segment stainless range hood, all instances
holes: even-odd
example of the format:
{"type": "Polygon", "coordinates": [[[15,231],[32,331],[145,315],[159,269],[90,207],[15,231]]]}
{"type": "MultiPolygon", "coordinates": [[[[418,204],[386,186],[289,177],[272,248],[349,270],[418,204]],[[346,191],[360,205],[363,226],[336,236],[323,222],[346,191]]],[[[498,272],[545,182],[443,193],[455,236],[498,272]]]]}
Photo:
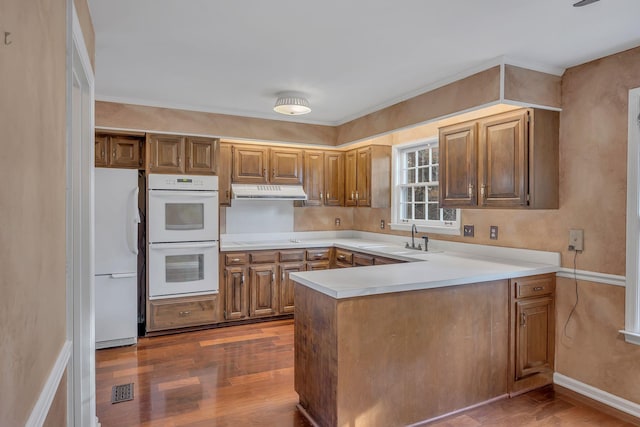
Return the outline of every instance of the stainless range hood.
{"type": "Polygon", "coordinates": [[[233,199],[260,200],[307,200],[307,196],[302,186],[300,185],[274,185],[252,184],[232,184],[232,193],[233,199]]]}

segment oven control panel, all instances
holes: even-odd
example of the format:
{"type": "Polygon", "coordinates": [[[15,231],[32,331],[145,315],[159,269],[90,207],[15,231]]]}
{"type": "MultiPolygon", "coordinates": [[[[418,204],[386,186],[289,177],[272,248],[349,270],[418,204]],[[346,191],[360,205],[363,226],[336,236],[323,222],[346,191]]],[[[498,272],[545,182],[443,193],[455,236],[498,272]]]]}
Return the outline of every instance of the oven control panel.
{"type": "Polygon", "coordinates": [[[214,191],[218,190],[218,176],[180,175],[158,174],[150,174],[148,177],[148,189],[153,190],[162,190],[205,191],[214,191]]]}

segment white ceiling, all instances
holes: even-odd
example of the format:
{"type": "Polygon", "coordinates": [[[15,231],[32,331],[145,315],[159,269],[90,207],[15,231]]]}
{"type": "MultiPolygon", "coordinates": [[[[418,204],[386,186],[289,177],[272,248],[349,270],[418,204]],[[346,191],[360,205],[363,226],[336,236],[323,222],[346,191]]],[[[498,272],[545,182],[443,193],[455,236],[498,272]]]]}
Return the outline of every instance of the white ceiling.
{"type": "Polygon", "coordinates": [[[89,0],[96,36],[96,99],[328,125],[340,124],[502,61],[557,74],[572,66],[640,45],[640,0],[605,0],[580,8],[571,7],[575,0],[321,0],[89,0]],[[286,117],[272,111],[276,96],[279,91],[298,91],[307,95],[313,111],[306,116],[286,117]]]}

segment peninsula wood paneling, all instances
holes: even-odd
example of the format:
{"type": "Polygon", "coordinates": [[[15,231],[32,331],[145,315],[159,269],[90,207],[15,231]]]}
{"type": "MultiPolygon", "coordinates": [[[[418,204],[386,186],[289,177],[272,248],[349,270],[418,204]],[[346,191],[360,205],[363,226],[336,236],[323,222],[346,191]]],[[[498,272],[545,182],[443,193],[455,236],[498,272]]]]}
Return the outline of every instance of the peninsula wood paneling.
{"type": "Polygon", "coordinates": [[[324,146],[329,145],[334,145],[336,140],[336,131],[335,127],[236,116],[203,112],[98,101],[95,107],[95,122],[97,128],[112,128],[203,135],[265,141],[307,144],[324,146]]]}

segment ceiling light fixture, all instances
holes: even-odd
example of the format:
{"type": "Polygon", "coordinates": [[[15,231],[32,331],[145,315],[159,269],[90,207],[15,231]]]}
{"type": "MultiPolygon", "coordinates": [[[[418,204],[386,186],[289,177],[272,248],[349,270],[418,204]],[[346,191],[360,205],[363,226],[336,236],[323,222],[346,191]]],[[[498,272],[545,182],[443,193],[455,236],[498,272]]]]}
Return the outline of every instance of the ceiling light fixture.
{"type": "Polygon", "coordinates": [[[308,100],[304,97],[298,94],[290,93],[279,93],[273,110],[277,112],[286,115],[302,115],[311,112],[308,100]]]}

